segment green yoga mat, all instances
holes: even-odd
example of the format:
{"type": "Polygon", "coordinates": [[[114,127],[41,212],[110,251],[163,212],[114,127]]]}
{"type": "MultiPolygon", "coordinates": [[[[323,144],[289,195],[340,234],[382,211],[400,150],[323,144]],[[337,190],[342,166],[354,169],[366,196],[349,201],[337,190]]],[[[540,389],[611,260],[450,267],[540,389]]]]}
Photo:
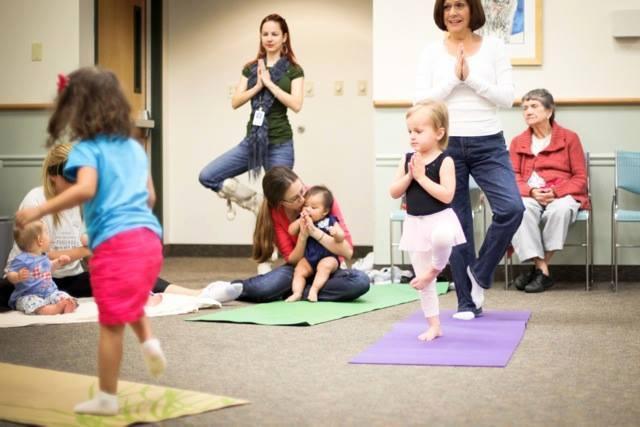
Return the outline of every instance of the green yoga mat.
{"type": "MultiPolygon", "coordinates": [[[[419,295],[413,288],[404,284],[397,284],[393,285],[372,285],[370,291],[353,302],[325,302],[311,303],[307,301],[301,301],[293,303],[288,303],[281,301],[253,305],[232,310],[224,311],[188,319],[190,321],[228,322],[233,323],[246,323],[268,325],[310,326],[379,309],[393,306],[417,300],[419,295]]],[[[444,285],[448,288],[448,282],[444,285]]]]}

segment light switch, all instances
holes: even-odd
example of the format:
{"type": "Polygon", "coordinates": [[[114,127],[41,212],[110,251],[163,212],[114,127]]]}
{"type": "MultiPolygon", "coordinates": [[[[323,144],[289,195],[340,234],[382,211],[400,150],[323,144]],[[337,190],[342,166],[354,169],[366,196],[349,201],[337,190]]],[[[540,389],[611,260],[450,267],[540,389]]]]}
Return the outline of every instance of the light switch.
{"type": "Polygon", "coordinates": [[[32,62],[38,62],[42,61],[43,57],[43,48],[42,43],[38,42],[33,42],[31,48],[31,58],[32,62]]]}
{"type": "Polygon", "coordinates": [[[312,97],[316,94],[315,93],[314,83],[310,81],[305,81],[304,84],[304,96],[307,97],[312,97]]]}
{"type": "Polygon", "coordinates": [[[235,85],[229,85],[227,89],[228,93],[228,97],[231,98],[232,98],[235,93],[236,88],[235,85]]]}
{"type": "Polygon", "coordinates": [[[335,81],[334,84],[334,95],[337,96],[342,96],[344,91],[344,82],[342,81],[335,81]]]}
{"type": "Polygon", "coordinates": [[[366,96],[367,94],[367,81],[365,80],[359,80],[357,83],[357,95],[360,96],[366,96]]]}

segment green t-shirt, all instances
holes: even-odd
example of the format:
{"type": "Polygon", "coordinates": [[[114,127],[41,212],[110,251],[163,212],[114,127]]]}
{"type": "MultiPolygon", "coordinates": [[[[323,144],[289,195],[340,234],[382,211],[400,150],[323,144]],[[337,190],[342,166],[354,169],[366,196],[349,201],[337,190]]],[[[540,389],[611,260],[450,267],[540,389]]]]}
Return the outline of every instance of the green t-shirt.
{"type": "MultiPolygon", "coordinates": [[[[287,107],[276,98],[273,103],[269,113],[265,116],[269,127],[268,134],[269,144],[279,144],[291,140],[293,136],[291,127],[287,115],[287,107]]],[[[303,70],[299,65],[294,65],[290,64],[286,72],[282,78],[276,82],[277,86],[287,93],[291,93],[291,82],[295,79],[305,76],[303,70]]],[[[252,128],[253,116],[253,110],[247,125],[247,136],[252,128]]],[[[242,71],[243,76],[249,78],[251,72],[249,67],[245,67],[242,71]]]]}

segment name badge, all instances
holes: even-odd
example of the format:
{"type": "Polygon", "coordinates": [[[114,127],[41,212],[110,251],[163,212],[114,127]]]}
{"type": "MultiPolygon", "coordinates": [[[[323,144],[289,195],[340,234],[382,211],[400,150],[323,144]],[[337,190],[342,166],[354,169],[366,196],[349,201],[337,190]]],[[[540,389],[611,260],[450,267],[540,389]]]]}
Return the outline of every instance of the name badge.
{"type": "Polygon", "coordinates": [[[262,125],[264,121],[265,114],[261,107],[259,109],[255,111],[252,124],[254,125],[252,126],[262,126],[262,125]]]}

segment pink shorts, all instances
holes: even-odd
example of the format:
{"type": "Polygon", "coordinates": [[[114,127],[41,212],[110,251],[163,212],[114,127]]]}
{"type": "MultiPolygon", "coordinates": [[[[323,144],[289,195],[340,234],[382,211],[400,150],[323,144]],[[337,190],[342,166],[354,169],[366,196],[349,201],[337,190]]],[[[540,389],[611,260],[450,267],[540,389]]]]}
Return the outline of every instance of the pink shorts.
{"type": "Polygon", "coordinates": [[[160,272],[163,261],[161,240],[154,232],[146,228],[137,228],[119,233],[98,245],[95,249],[89,263],[91,288],[99,311],[99,323],[106,325],[115,325],[135,322],[144,316],[144,306],[160,272]]]}

